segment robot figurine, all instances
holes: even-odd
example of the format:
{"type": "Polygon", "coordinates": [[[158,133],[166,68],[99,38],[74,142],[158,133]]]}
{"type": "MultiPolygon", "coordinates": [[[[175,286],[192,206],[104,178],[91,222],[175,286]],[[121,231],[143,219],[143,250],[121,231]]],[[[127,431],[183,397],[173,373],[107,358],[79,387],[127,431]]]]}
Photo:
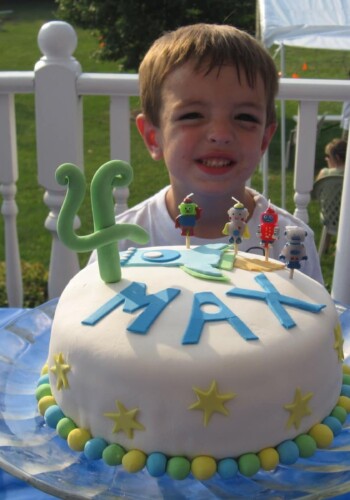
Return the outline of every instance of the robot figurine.
{"type": "Polygon", "coordinates": [[[248,211],[242,203],[234,199],[237,202],[228,210],[229,222],[226,223],[222,231],[223,234],[229,236],[229,243],[234,244],[235,254],[237,254],[238,250],[238,246],[242,241],[243,238],[250,238],[249,230],[247,224],[247,220],[249,215],[248,211]]]}
{"type": "Polygon", "coordinates": [[[200,217],[202,209],[198,207],[198,205],[192,201],[191,197],[193,196],[193,192],[184,198],[183,202],[178,206],[180,213],[176,218],[175,223],[175,228],[181,228],[181,235],[186,236],[186,247],[190,249],[190,236],[194,236],[194,229],[196,222],[200,217]]]}
{"type": "Polygon", "coordinates": [[[300,269],[301,267],[300,261],[307,260],[306,250],[304,245],[305,237],[307,236],[307,232],[303,228],[296,226],[287,226],[284,233],[286,237],[287,241],[280,254],[278,259],[285,261],[287,266],[290,270],[290,278],[293,278],[294,269],[300,269]]]}
{"type": "Polygon", "coordinates": [[[279,237],[278,216],[275,210],[269,206],[266,211],[262,212],[260,216],[260,225],[258,226],[257,235],[260,239],[260,245],[264,247],[265,259],[267,261],[269,257],[269,248],[279,237]]]}

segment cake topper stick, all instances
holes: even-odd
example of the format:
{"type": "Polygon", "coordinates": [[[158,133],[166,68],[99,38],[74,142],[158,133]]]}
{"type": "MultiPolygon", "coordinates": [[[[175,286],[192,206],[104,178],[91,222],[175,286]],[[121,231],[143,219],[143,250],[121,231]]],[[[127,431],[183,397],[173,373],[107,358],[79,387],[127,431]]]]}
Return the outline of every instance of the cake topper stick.
{"type": "Polygon", "coordinates": [[[266,211],[262,212],[260,216],[260,225],[258,226],[257,235],[260,239],[260,243],[264,248],[265,257],[265,261],[268,261],[269,257],[269,253],[271,245],[278,239],[279,235],[279,228],[277,224],[278,222],[278,216],[276,212],[270,205],[270,199],[266,211]]]}
{"type": "Polygon", "coordinates": [[[248,227],[247,220],[249,216],[249,212],[241,202],[232,196],[232,199],[236,202],[227,212],[230,220],[225,225],[222,231],[223,235],[230,235],[229,243],[233,244],[235,256],[238,252],[238,246],[242,241],[243,238],[249,238],[250,236],[248,227]]]}
{"type": "Polygon", "coordinates": [[[304,244],[305,237],[307,236],[307,232],[303,228],[296,226],[286,226],[284,234],[286,237],[287,241],[280,254],[279,259],[286,262],[286,267],[290,269],[289,279],[293,279],[294,269],[301,269],[300,260],[307,260],[306,250],[304,244]]]}
{"type": "Polygon", "coordinates": [[[94,175],[91,184],[91,203],[94,226],[94,233],[83,236],[77,235],[74,230],[74,218],[84,198],[86,189],[86,182],[83,172],[75,165],[66,163],[56,169],[56,180],[61,185],[68,185],[67,193],[58,217],[57,230],[59,238],[66,246],[75,251],[80,252],[91,251],[96,248],[100,275],[103,281],[110,283],[120,281],[121,275],[120,262],[117,241],[121,239],[129,239],[143,245],[149,240],[148,234],[144,229],[135,224],[115,224],[113,193],[113,187],[123,187],[129,185],[134,174],[130,165],[122,161],[113,160],[101,166],[94,175]]]}
{"type": "Polygon", "coordinates": [[[181,213],[176,217],[175,224],[176,228],[181,228],[181,235],[186,236],[186,248],[190,248],[190,236],[194,235],[194,229],[196,222],[200,217],[201,213],[201,208],[199,208],[197,204],[193,202],[191,198],[193,196],[193,192],[185,197],[178,207],[181,213]]]}

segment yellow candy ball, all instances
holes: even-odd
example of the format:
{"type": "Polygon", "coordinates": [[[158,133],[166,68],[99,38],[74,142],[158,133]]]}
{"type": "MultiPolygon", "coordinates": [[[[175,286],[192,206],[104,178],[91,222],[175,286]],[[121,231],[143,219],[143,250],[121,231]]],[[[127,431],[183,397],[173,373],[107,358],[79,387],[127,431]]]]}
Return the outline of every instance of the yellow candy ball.
{"type": "Polygon", "coordinates": [[[45,412],[47,409],[49,407],[56,404],[56,402],[55,398],[51,395],[48,395],[41,398],[38,403],[38,408],[39,412],[43,417],[45,413],[45,412]]]}
{"type": "Polygon", "coordinates": [[[83,451],[86,443],[92,437],[90,433],[87,429],[76,428],[69,432],[67,439],[68,446],[74,451],[80,452],[83,451]]]}
{"type": "Polygon", "coordinates": [[[277,450],[273,448],[265,448],[258,453],[258,456],[261,464],[261,468],[267,471],[270,471],[276,468],[279,462],[279,456],[277,450]]]}
{"type": "Polygon", "coordinates": [[[216,461],[212,457],[206,456],[198,456],[192,460],[191,467],[191,471],[194,477],[199,480],[206,480],[212,477],[216,472],[217,468],[216,461]]]}
{"type": "Polygon", "coordinates": [[[350,413],[350,398],[345,396],[340,396],[338,401],[338,405],[342,407],[346,410],[347,413],[350,413]]]}
{"type": "Polygon", "coordinates": [[[49,363],[45,363],[42,368],[41,371],[42,372],[39,374],[44,375],[48,374],[49,369],[48,364],[49,363]]]}
{"type": "Polygon", "coordinates": [[[350,367],[349,365],[345,365],[344,363],[343,368],[343,373],[346,374],[350,374],[350,367]]]}
{"type": "Polygon", "coordinates": [[[323,424],[315,424],[310,430],[308,434],[314,439],[318,448],[327,448],[332,442],[334,437],[332,432],[330,428],[327,426],[323,424]]]}
{"type": "Polygon", "coordinates": [[[139,471],[143,469],[146,463],[147,456],[141,451],[139,450],[131,450],[125,454],[122,459],[122,464],[127,472],[132,473],[138,472],[139,471]]]}

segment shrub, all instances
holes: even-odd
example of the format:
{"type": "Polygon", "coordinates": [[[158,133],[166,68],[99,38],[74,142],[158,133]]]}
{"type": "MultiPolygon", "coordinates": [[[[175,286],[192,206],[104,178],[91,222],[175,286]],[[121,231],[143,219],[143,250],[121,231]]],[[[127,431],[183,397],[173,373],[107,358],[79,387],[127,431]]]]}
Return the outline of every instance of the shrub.
{"type": "MultiPolygon", "coordinates": [[[[22,262],[21,265],[22,269],[23,287],[24,294],[23,307],[28,308],[32,308],[40,305],[48,300],[47,286],[48,276],[48,272],[42,264],[38,263],[22,262]]],[[[0,262],[0,307],[9,306],[6,291],[6,268],[4,262],[0,262]]]]}
{"type": "Polygon", "coordinates": [[[57,16],[85,29],[92,29],[99,39],[99,47],[94,54],[102,59],[119,61],[124,70],[136,70],[142,57],[153,41],[165,31],[174,29],[181,26],[199,22],[230,24],[254,34],[255,28],[255,0],[250,0],[131,0],[56,0],[58,7],[57,16]]]}

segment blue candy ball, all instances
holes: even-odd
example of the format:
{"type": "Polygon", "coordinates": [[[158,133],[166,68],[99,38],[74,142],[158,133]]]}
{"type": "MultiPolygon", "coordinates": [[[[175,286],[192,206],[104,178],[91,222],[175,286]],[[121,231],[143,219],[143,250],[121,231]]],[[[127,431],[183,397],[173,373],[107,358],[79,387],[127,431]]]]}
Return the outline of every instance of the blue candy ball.
{"type": "Polygon", "coordinates": [[[104,450],[107,446],[108,444],[104,439],[100,438],[93,438],[89,440],[85,443],[84,449],[84,453],[87,458],[91,460],[97,460],[102,458],[102,455],[104,450]]]}
{"type": "Polygon", "coordinates": [[[333,433],[334,436],[338,435],[342,430],[342,425],[340,421],[336,418],[332,416],[328,416],[321,422],[326,425],[330,428],[333,433]]]}
{"type": "Polygon", "coordinates": [[[283,442],[279,445],[276,448],[280,458],[280,463],[284,465],[289,465],[293,464],[298,460],[299,456],[299,449],[295,442],[290,440],[288,440],[283,442]]]}
{"type": "Polygon", "coordinates": [[[350,386],[348,385],[343,384],[341,387],[341,395],[348,397],[350,397],[350,386]]]}
{"type": "Polygon", "coordinates": [[[44,384],[48,384],[50,383],[49,380],[49,374],[46,374],[42,375],[39,379],[37,383],[37,386],[44,384]]]}
{"type": "Polygon", "coordinates": [[[52,405],[47,408],[44,414],[44,418],[47,425],[51,428],[57,429],[56,428],[56,427],[59,421],[65,417],[64,413],[62,411],[59,407],[58,405],[52,405]]]}
{"type": "Polygon", "coordinates": [[[217,471],[219,475],[220,475],[222,479],[230,479],[236,476],[238,472],[238,465],[235,459],[227,458],[223,459],[218,462],[217,471]]]}
{"type": "Polygon", "coordinates": [[[166,470],[167,463],[167,459],[165,455],[159,452],[154,452],[149,455],[146,461],[146,467],[150,475],[154,477],[159,477],[165,474],[166,470]]]}

